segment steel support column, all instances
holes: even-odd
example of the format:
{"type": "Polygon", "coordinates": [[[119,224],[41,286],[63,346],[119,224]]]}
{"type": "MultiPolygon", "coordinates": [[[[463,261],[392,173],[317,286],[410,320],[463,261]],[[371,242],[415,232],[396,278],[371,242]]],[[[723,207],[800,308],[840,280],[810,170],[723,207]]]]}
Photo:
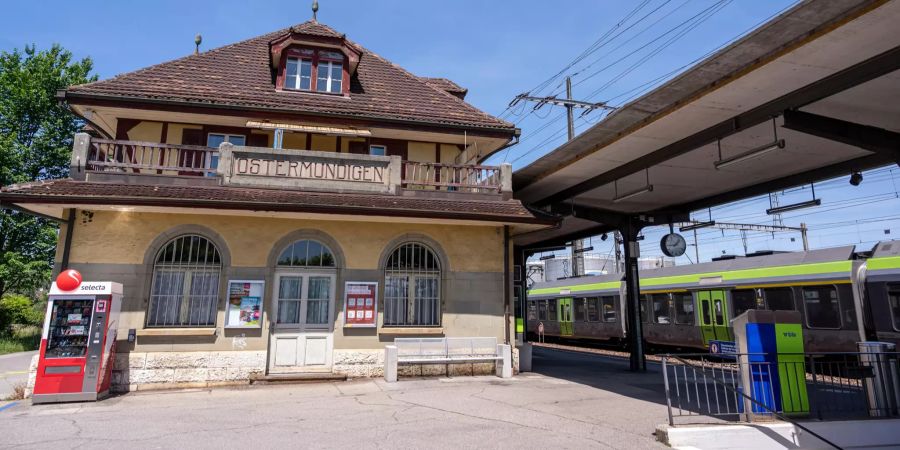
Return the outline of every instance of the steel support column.
{"type": "Polygon", "coordinates": [[[624,255],[625,259],[624,276],[626,291],[625,299],[626,309],[626,334],[630,355],[630,371],[641,372],[646,371],[646,362],[644,352],[642,326],[640,311],[640,304],[639,275],[638,271],[639,245],[636,239],[643,224],[630,216],[622,225],[621,230],[624,242],[624,255]]]}

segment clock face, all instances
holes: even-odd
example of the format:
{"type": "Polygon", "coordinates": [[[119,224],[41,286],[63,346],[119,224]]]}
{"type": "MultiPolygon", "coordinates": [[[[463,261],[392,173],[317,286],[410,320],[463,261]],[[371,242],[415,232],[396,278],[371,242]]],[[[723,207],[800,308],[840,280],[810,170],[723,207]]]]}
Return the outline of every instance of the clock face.
{"type": "Polygon", "coordinates": [[[661,250],[666,256],[673,257],[681,256],[685,253],[687,245],[685,240],[681,235],[674,233],[670,233],[662,237],[660,244],[661,250]]]}

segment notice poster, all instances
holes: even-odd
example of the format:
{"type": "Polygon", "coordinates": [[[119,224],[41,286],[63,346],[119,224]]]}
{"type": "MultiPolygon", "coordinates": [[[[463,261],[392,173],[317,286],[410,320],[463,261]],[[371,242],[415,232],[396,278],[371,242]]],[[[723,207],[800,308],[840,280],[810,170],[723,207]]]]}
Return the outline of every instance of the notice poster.
{"type": "Polygon", "coordinates": [[[344,318],[344,327],[376,327],[377,309],[377,289],[378,283],[374,282],[346,282],[345,287],[344,318]]]}
{"type": "Polygon", "coordinates": [[[264,280],[229,280],[228,289],[228,298],[226,312],[225,328],[257,328],[261,326],[262,320],[262,313],[264,286],[264,280]]]}

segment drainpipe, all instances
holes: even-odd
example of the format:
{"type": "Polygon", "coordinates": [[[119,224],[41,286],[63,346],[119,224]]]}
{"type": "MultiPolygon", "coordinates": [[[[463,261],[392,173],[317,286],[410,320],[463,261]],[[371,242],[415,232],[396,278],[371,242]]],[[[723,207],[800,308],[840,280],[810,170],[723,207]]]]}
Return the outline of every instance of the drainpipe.
{"type": "Polygon", "coordinates": [[[72,239],[76,214],[75,208],[71,208],[69,211],[68,218],[66,221],[66,234],[64,243],[63,252],[60,271],[67,270],[69,267],[69,262],[72,239]]]}
{"type": "Polygon", "coordinates": [[[504,281],[503,289],[504,301],[504,311],[505,344],[511,344],[510,329],[510,285],[511,281],[510,274],[510,265],[509,260],[510,256],[509,245],[510,234],[508,225],[504,225],[503,232],[503,239],[504,275],[503,281],[504,281]]]}

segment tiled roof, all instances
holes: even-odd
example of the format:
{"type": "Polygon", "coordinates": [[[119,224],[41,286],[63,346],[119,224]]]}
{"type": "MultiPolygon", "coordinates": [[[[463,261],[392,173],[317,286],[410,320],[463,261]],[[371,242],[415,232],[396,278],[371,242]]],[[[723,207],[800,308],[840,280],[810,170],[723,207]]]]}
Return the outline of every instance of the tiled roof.
{"type": "Polygon", "coordinates": [[[556,222],[552,217],[526,209],[518,200],[478,200],[414,197],[374,194],[327,193],[266,189],[210,186],[147,185],[91,182],[62,179],[4,187],[0,192],[0,202],[9,203],[78,204],[134,206],[160,206],[241,210],[345,214],[397,217],[416,217],[503,222],[548,224],[556,222]]]}
{"type": "Polygon", "coordinates": [[[458,96],[462,94],[462,99],[468,91],[468,89],[462,87],[453,81],[446,78],[436,77],[419,77],[428,84],[432,86],[458,96]]]}
{"type": "Polygon", "coordinates": [[[514,125],[491,116],[438,87],[348,40],[350,45],[363,50],[357,70],[351,81],[349,97],[294,91],[276,91],[270,67],[269,45],[272,40],[293,32],[333,38],[344,36],[327,26],[311,20],[302,24],[211,50],[120,75],[105,80],[70,87],[66,95],[70,102],[77,104],[79,96],[185,103],[206,106],[241,107],[289,111],[306,114],[324,114],[372,119],[395,120],[446,126],[469,127],[514,132],[514,125]]]}

